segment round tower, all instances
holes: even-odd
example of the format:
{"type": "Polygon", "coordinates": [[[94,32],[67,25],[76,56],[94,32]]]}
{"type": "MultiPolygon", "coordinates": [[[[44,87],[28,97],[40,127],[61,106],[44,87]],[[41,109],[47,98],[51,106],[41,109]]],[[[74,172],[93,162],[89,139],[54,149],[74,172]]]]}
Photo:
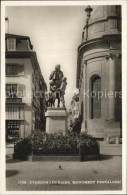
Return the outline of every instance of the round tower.
{"type": "Polygon", "coordinates": [[[89,6],[85,8],[86,16],[86,23],[83,29],[82,36],[82,42],[78,48],[77,78],[77,86],[80,91],[80,109],[83,116],[82,127],[82,131],[85,131],[94,136],[98,138],[104,138],[108,136],[121,136],[121,115],[122,111],[121,98],[121,42],[121,6],[115,5],[111,5],[107,6],[95,6],[91,7],[89,6]]]}

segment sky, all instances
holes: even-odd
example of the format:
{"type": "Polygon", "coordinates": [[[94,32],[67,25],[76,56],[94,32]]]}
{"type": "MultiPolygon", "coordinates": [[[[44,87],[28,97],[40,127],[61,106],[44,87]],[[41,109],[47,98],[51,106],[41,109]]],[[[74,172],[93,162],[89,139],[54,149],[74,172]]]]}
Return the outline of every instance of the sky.
{"type": "Polygon", "coordinates": [[[81,43],[82,31],[85,24],[85,6],[7,6],[5,11],[5,15],[9,18],[9,34],[15,34],[20,35],[29,36],[32,44],[34,47],[33,51],[36,51],[37,56],[40,67],[45,80],[49,89],[49,77],[50,73],[54,70],[56,64],[61,64],[61,69],[67,78],[67,86],[65,94],[65,102],[67,109],[69,109],[74,90],[76,87],[76,80],[77,58],[77,48],[81,43]]]}

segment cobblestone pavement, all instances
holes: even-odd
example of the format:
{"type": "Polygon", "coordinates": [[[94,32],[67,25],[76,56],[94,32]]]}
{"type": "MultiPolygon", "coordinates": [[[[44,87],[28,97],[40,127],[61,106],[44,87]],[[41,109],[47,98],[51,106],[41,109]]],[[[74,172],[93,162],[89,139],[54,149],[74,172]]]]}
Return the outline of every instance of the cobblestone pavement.
{"type": "Polygon", "coordinates": [[[71,191],[71,190],[75,191],[83,190],[81,191],[90,190],[121,190],[121,183],[107,183],[103,184],[99,182],[105,181],[108,182],[113,181],[111,182],[121,181],[122,175],[121,177],[122,167],[122,161],[120,156],[115,156],[106,158],[102,160],[80,162],[31,162],[27,161],[13,160],[11,156],[7,156],[6,177],[6,187],[7,191],[47,191],[66,190],[71,191]],[[59,165],[61,165],[62,169],[59,169],[59,165]],[[78,184],[75,184],[77,180],[78,184]],[[81,182],[83,184],[79,184],[81,182]],[[94,183],[87,183],[92,182],[94,183]]]}

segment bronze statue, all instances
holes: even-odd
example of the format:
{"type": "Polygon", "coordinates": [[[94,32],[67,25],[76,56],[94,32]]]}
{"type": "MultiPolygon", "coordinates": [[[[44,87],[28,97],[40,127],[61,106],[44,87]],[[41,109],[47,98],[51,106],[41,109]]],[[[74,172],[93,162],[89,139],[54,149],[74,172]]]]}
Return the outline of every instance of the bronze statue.
{"type": "Polygon", "coordinates": [[[55,85],[57,90],[60,86],[61,85],[63,76],[64,76],[62,71],[60,70],[61,66],[59,64],[55,66],[55,70],[51,72],[53,73],[50,74],[49,80],[52,80],[52,84],[50,84],[50,87],[54,85],[54,87],[55,85]]]}
{"type": "Polygon", "coordinates": [[[59,69],[61,68],[59,64],[55,66],[55,70],[51,72],[53,73],[50,74],[49,80],[51,80],[49,84],[50,84],[50,89],[49,93],[50,95],[48,101],[48,106],[52,107],[53,106],[54,108],[55,104],[55,101],[57,98],[58,102],[57,107],[60,107],[60,100],[62,103],[64,108],[65,106],[65,101],[64,99],[65,91],[67,83],[66,81],[67,79],[68,78],[64,77],[63,72],[59,69]]]}

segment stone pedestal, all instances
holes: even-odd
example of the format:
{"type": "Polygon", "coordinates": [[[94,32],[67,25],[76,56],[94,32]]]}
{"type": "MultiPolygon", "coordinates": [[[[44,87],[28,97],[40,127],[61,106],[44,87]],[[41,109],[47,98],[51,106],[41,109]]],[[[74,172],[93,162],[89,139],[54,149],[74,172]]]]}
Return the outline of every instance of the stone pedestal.
{"type": "Polygon", "coordinates": [[[103,155],[116,155],[121,156],[122,154],[122,144],[109,144],[104,142],[106,141],[100,141],[100,154],[103,155]]]}
{"type": "Polygon", "coordinates": [[[65,108],[48,108],[46,114],[45,113],[46,119],[46,133],[52,134],[55,133],[63,133],[61,134],[65,135],[67,127],[66,112],[65,108]]]}

